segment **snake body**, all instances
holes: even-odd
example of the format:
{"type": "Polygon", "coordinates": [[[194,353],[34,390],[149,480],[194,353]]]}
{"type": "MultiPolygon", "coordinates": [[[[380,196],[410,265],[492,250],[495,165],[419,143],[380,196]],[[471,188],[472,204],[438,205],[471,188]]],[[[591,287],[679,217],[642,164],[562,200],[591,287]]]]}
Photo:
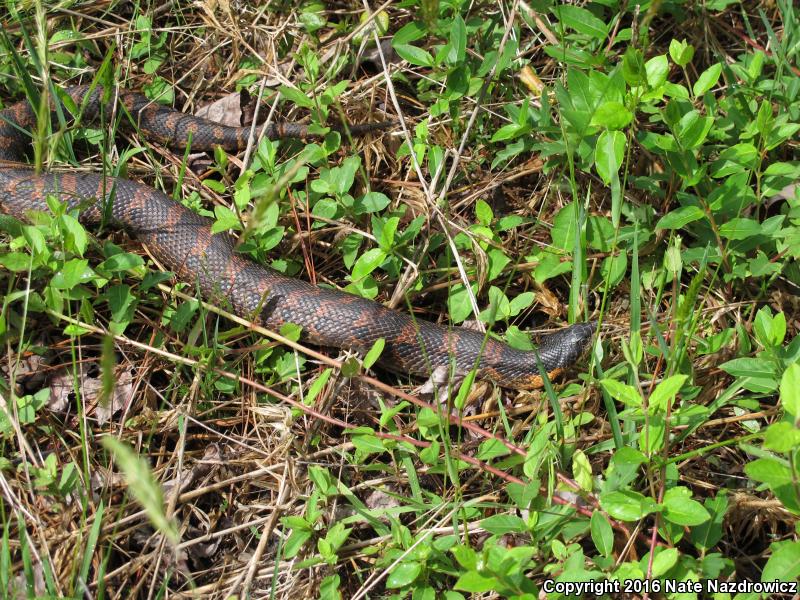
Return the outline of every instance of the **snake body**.
{"type": "MultiPolygon", "coordinates": [[[[72,209],[81,206],[80,220],[88,225],[107,220],[146,244],[161,263],[183,280],[196,284],[203,295],[214,302],[228,302],[234,313],[274,329],[291,322],[301,327],[305,339],[315,344],[364,352],[382,337],[386,343],[379,362],[392,370],[425,377],[435,369],[453,366],[459,374],[477,367],[477,375],[513,389],[530,389],[542,385],[542,369],[552,376],[574,363],[593,335],[594,323],[579,323],[542,338],[534,351],[520,351],[470,328],[451,328],[417,318],[364,298],[281,275],[235,252],[235,238],[226,233],[212,234],[210,221],[148,186],[126,179],[88,173],[36,174],[28,168],[8,165],[2,161],[22,161],[32,144],[29,132],[36,124],[36,115],[26,100],[0,111],[0,209],[23,220],[30,211],[47,211],[46,196],[53,195],[72,209]]],[[[191,135],[191,151],[209,151],[218,146],[231,152],[245,148],[250,127],[228,127],[158,105],[136,92],[120,91],[117,100],[148,139],[176,148],[185,147],[191,135]]],[[[114,103],[104,99],[103,89],[78,86],[66,89],[86,121],[111,112],[114,103]]],[[[279,124],[266,129],[269,137],[305,137],[307,130],[303,125],[279,124]]],[[[384,125],[349,126],[350,132],[357,135],[384,125]]]]}

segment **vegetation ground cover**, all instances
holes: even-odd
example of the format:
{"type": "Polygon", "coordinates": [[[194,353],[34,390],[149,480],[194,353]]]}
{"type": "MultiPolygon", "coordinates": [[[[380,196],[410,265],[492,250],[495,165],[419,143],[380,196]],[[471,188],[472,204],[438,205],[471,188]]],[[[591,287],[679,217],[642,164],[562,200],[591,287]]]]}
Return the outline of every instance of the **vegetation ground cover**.
{"type": "Polygon", "coordinates": [[[4,349],[0,387],[0,589],[14,597],[107,597],[538,598],[551,582],[647,581],[606,597],[757,598],[779,594],[668,591],[665,581],[796,582],[800,573],[800,343],[799,339],[800,173],[800,15],[789,0],[596,2],[411,0],[389,3],[80,2],[6,2],[0,18],[0,107],[25,98],[41,109],[31,139],[31,168],[104,172],[146,182],[240,236],[240,251],[284,273],[368,297],[427,319],[484,328],[515,347],[529,348],[539,334],[566,322],[598,320],[598,337],[576,367],[541,390],[518,392],[471,380],[446,392],[446,404],[420,397],[416,382],[374,366],[381,345],[362,358],[304,346],[296,326],[268,333],[202,301],[120,231],[87,229],[58,202],[32,223],[0,220],[0,335],[4,349]],[[142,90],[154,101],[190,112],[214,108],[218,118],[248,118],[308,122],[319,140],[258,140],[239,156],[175,153],[138,135],[121,110],[96,123],[71,122],[63,87],[80,83],[142,90]],[[354,140],[331,124],[397,118],[390,132],[354,140]],[[48,100],[64,109],[49,119],[48,100]]]}

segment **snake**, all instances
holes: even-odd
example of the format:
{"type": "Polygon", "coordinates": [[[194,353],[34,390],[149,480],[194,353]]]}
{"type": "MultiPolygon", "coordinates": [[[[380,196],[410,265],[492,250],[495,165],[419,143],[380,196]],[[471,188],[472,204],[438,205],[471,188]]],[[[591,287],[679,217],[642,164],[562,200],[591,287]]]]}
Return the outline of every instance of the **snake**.
{"type": "MultiPolygon", "coordinates": [[[[463,376],[475,369],[475,376],[511,389],[525,390],[542,387],[545,375],[551,379],[574,364],[592,338],[597,324],[593,322],[580,322],[541,337],[532,349],[520,350],[472,328],[435,323],[354,294],[283,275],[237,251],[237,238],[226,232],[212,233],[211,221],[148,185],[124,178],[95,173],[70,171],[37,173],[24,162],[32,147],[31,129],[37,126],[37,113],[26,99],[0,110],[0,211],[17,219],[30,222],[31,211],[48,211],[48,197],[54,197],[70,211],[78,209],[81,222],[89,227],[108,222],[147,246],[155,259],[180,280],[196,285],[201,295],[213,303],[228,303],[233,313],[274,331],[289,323],[301,327],[301,339],[315,345],[365,353],[381,339],[384,345],[377,363],[388,370],[423,378],[442,368],[463,376]]],[[[118,89],[113,94],[98,86],[69,86],[63,90],[79,110],[80,122],[95,120],[116,110],[128,111],[130,124],[149,140],[177,150],[189,145],[192,152],[212,152],[218,147],[228,152],[239,152],[246,148],[251,128],[224,125],[159,104],[137,91],[118,89]]],[[[271,123],[263,132],[268,138],[310,138],[307,125],[293,123],[271,123]]],[[[345,127],[355,136],[386,127],[385,122],[345,127]]],[[[54,124],[59,113],[63,123],[65,111],[57,112],[55,99],[50,101],[50,117],[54,124]]]]}

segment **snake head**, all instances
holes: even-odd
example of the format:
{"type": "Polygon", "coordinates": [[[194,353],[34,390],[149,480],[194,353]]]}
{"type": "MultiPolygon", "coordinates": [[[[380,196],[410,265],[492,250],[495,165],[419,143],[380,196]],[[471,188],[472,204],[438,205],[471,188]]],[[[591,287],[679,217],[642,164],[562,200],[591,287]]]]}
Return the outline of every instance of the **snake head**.
{"type": "Polygon", "coordinates": [[[597,322],[587,322],[576,324],[544,337],[538,343],[538,353],[543,365],[548,372],[555,370],[568,368],[575,362],[582,353],[591,339],[597,327],[597,322]]]}

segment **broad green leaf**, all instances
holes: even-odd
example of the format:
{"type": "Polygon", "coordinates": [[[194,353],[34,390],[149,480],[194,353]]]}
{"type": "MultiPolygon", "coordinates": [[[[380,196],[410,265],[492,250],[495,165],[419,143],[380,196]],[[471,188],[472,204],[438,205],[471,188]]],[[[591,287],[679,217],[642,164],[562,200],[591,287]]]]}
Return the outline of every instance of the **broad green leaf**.
{"type": "Polygon", "coordinates": [[[573,479],[580,485],[581,489],[587,492],[591,492],[593,487],[592,470],[591,464],[585,454],[580,450],[576,450],[573,456],[572,470],[573,472],[573,479]]]}
{"type": "Polygon", "coordinates": [[[399,29],[394,35],[392,39],[393,45],[400,44],[408,44],[426,36],[426,31],[418,21],[411,21],[399,29]]]}
{"type": "Polygon", "coordinates": [[[241,223],[235,212],[224,206],[218,205],[214,207],[215,220],[212,226],[212,233],[219,233],[232,229],[241,230],[242,228],[241,223]]]}
{"type": "Polygon", "coordinates": [[[567,4],[560,4],[555,7],[554,11],[559,20],[565,25],[580,33],[588,35],[596,39],[604,39],[608,32],[608,26],[600,19],[588,10],[579,6],[567,4]]]}
{"type": "Polygon", "coordinates": [[[777,580],[796,583],[800,577],[800,542],[792,540],[783,540],[785,541],[774,542],[770,547],[772,553],[764,568],[761,577],[761,582],[768,582],[777,580]]]}
{"type": "Polygon", "coordinates": [[[429,67],[434,65],[434,61],[430,53],[423,49],[409,44],[395,44],[394,49],[401,58],[413,65],[429,67]]]}
{"type": "Polygon", "coordinates": [[[359,281],[369,274],[384,262],[387,256],[384,250],[380,248],[373,248],[363,253],[358,259],[353,267],[351,279],[354,281],[359,281]]]}
{"type": "Polygon", "coordinates": [[[623,251],[607,257],[602,261],[600,274],[609,287],[614,287],[622,280],[627,270],[628,263],[627,254],[623,251]]]}
{"type": "Polygon", "coordinates": [[[466,34],[466,26],[464,21],[460,14],[456,14],[455,18],[450,23],[450,30],[449,51],[447,57],[447,61],[450,65],[454,65],[464,60],[465,56],[467,35],[466,34]]]}
{"type": "Polygon", "coordinates": [[[656,410],[666,411],[668,405],[670,405],[678,392],[686,381],[687,376],[683,374],[676,374],[660,382],[654,390],[649,399],[649,409],[656,410]]]}
{"type": "Polygon", "coordinates": [[[800,419],[800,364],[794,363],[788,367],[781,378],[780,389],[780,400],[784,410],[796,419],[800,419]]]}
{"type": "Polygon", "coordinates": [[[680,67],[685,67],[692,60],[695,51],[694,47],[686,42],[686,40],[678,41],[674,39],[670,41],[669,50],[669,54],[673,61],[680,67]]]}
{"type": "Polygon", "coordinates": [[[664,518],[673,523],[684,526],[696,526],[709,520],[711,516],[702,504],[691,498],[691,492],[688,488],[682,487],[676,487],[668,489],[664,495],[663,504],[664,508],[663,513],[664,518]]]}
{"type": "Polygon", "coordinates": [[[626,142],[626,137],[621,131],[604,131],[598,138],[595,150],[595,165],[598,173],[606,185],[610,185],[612,180],[612,176],[617,173],[623,161],[624,157],[626,142]]]}
{"type": "Polygon", "coordinates": [[[778,384],[775,364],[768,360],[760,358],[749,358],[745,357],[732,360],[722,364],[720,368],[731,375],[737,377],[744,378],[743,385],[748,389],[752,391],[768,392],[777,389],[778,384]]]}
{"type": "Polygon", "coordinates": [[[485,226],[489,226],[493,219],[493,212],[490,206],[484,200],[480,199],[476,202],[475,209],[476,217],[480,223],[485,226]]]}
{"type": "Polygon", "coordinates": [[[657,578],[662,576],[676,564],[679,557],[679,553],[677,548],[668,548],[658,547],[653,560],[652,571],[652,577],[657,578]]]}
{"type": "Polygon", "coordinates": [[[379,358],[383,351],[385,346],[385,338],[378,338],[372,346],[365,356],[362,362],[364,367],[368,369],[372,367],[376,362],[379,358]]]}
{"type": "Polygon", "coordinates": [[[648,60],[645,65],[648,85],[652,88],[656,88],[662,85],[667,79],[669,71],[669,64],[666,54],[658,55],[648,60]]]}
{"type": "Polygon", "coordinates": [[[600,381],[601,384],[612,397],[617,400],[628,406],[635,407],[642,407],[643,401],[638,391],[632,386],[625,384],[614,379],[605,378],[600,381]]]}
{"type": "Polygon", "coordinates": [[[762,233],[762,228],[760,223],[753,219],[741,217],[742,218],[734,218],[723,224],[719,227],[719,233],[724,238],[732,240],[742,240],[762,233]]]}
{"type": "Polygon", "coordinates": [[[684,206],[671,211],[662,217],[656,224],[656,229],[681,229],[687,224],[703,218],[705,215],[703,209],[698,206],[684,206]]]}
{"type": "Polygon", "coordinates": [[[609,556],[613,550],[614,535],[613,530],[608,520],[599,510],[595,510],[592,515],[590,522],[591,537],[598,551],[604,556],[609,556]]]}
{"type": "Polygon", "coordinates": [[[610,130],[617,130],[622,129],[632,121],[633,115],[622,103],[615,101],[610,101],[600,104],[592,118],[592,124],[604,127],[610,130]]]}
{"type": "Polygon", "coordinates": [[[468,571],[461,575],[454,585],[454,589],[477,594],[483,594],[497,588],[499,582],[493,577],[486,577],[480,574],[476,571],[468,571]]]}
{"type": "Polygon", "coordinates": [[[422,571],[422,566],[419,562],[411,560],[404,560],[394,567],[387,577],[386,586],[391,589],[405,587],[413,583],[422,571]]]}
{"type": "Polygon", "coordinates": [[[697,148],[705,141],[713,125],[714,121],[712,117],[706,116],[701,116],[696,110],[689,110],[680,120],[675,132],[676,137],[683,148],[689,150],[697,148]]]}
{"type": "Polygon", "coordinates": [[[72,259],[63,265],[63,266],[53,277],[50,284],[57,289],[71,290],[80,283],[84,283],[91,280],[94,276],[94,272],[88,265],[88,260],[84,259],[72,259]]]}
{"type": "Polygon", "coordinates": [[[647,74],[642,52],[632,46],[628,46],[623,57],[622,70],[623,76],[626,82],[632,86],[640,86],[647,82],[647,74]]]}
{"type": "Polygon", "coordinates": [[[305,108],[314,108],[314,103],[310,95],[306,94],[297,88],[284,85],[279,86],[279,92],[282,97],[292,103],[305,108]]]}
{"type": "Polygon", "coordinates": [[[525,520],[515,515],[505,514],[496,514],[480,521],[481,527],[490,533],[497,535],[501,535],[509,533],[524,533],[528,531],[528,527],[525,520]]]}
{"type": "Polygon", "coordinates": [[[657,506],[653,500],[637,492],[630,490],[622,490],[601,494],[600,499],[601,506],[611,517],[625,521],[635,521],[644,517],[656,510],[657,506]]]}
{"type": "Polygon", "coordinates": [[[570,202],[560,209],[553,220],[553,226],[550,232],[553,245],[557,248],[567,251],[571,251],[574,247],[576,230],[577,228],[575,207],[574,202],[570,202]]]}
{"type": "Polygon", "coordinates": [[[450,289],[448,300],[448,312],[453,322],[457,324],[462,322],[472,314],[472,307],[467,290],[462,284],[458,284],[450,289]]]}
{"type": "Polygon", "coordinates": [[[693,86],[693,92],[695,96],[700,96],[712,88],[717,82],[720,76],[722,67],[718,62],[702,72],[693,86]]]}
{"type": "Polygon", "coordinates": [[[768,484],[773,490],[780,487],[792,485],[793,482],[792,471],[787,465],[775,458],[759,458],[745,465],[745,473],[754,480],[768,484]]]}
{"type": "Polygon", "coordinates": [[[66,234],[66,247],[80,256],[83,256],[88,244],[88,236],[84,228],[74,217],[65,214],[61,216],[61,222],[66,234]]]}
{"type": "Polygon", "coordinates": [[[390,204],[390,200],[385,194],[378,192],[368,192],[363,197],[356,201],[353,207],[355,214],[362,214],[378,212],[384,209],[390,204]]]}
{"type": "Polygon", "coordinates": [[[136,268],[144,264],[142,257],[136,254],[124,252],[120,252],[111,256],[97,266],[97,270],[103,272],[121,272],[136,268]]]}
{"type": "Polygon", "coordinates": [[[704,506],[711,516],[709,520],[699,525],[692,527],[690,533],[691,538],[694,544],[700,548],[708,550],[714,547],[723,536],[723,523],[728,507],[728,503],[727,492],[723,489],[718,492],[714,498],[706,498],[704,502],[704,506]]]}
{"type": "Polygon", "coordinates": [[[784,421],[780,421],[770,424],[765,433],[763,444],[766,449],[781,453],[787,453],[800,446],[800,430],[795,424],[784,421]]]}

